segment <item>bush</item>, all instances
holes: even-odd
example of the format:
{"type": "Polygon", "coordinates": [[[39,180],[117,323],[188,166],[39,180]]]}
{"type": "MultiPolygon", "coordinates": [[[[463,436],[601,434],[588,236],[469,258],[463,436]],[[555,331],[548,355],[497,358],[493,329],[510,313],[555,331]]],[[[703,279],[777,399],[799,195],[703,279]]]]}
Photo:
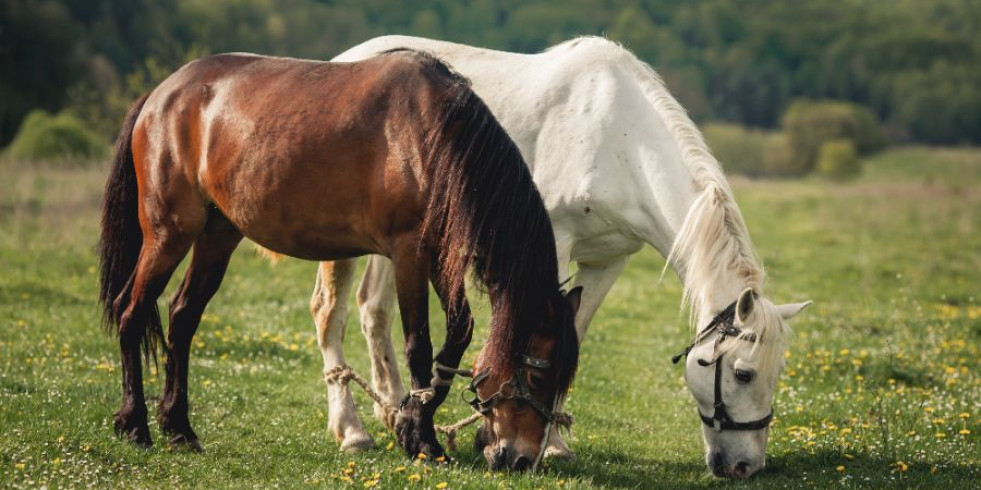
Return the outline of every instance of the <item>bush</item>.
{"type": "Polygon", "coordinates": [[[792,149],[789,139],[785,133],[771,133],[767,138],[764,148],[762,170],[764,175],[776,177],[783,177],[798,176],[805,173],[803,160],[796,158],[792,149]]]}
{"type": "Polygon", "coordinates": [[[860,172],[860,162],[858,157],[858,153],[852,141],[845,139],[835,139],[823,143],[819,151],[818,165],[817,170],[819,174],[833,179],[840,180],[854,177],[860,172]]]}
{"type": "Polygon", "coordinates": [[[729,172],[755,177],[784,177],[802,174],[801,162],[794,158],[787,138],[784,134],[748,128],[737,124],[721,123],[709,123],[704,126],[704,134],[708,144],[716,157],[729,172]]]}
{"type": "Polygon", "coordinates": [[[63,158],[67,157],[94,158],[105,157],[109,152],[109,146],[106,141],[85,127],[84,123],[70,114],[64,113],[53,116],[45,111],[35,110],[28,114],[8,149],[8,156],[18,159],[29,159],[33,160],[63,158]]]}
{"type": "Polygon", "coordinates": [[[737,124],[721,123],[710,123],[703,126],[703,132],[709,146],[715,156],[728,172],[752,176],[763,176],[764,149],[767,137],[765,132],[748,128],[737,124]]]}
{"type": "Polygon", "coordinates": [[[783,118],[782,125],[789,138],[789,144],[795,160],[799,160],[801,174],[809,172],[815,168],[822,145],[830,140],[845,139],[851,142],[858,153],[865,155],[882,148],[886,143],[877,118],[869,109],[852,103],[839,101],[826,101],[796,100],[788,109],[783,118]]]}

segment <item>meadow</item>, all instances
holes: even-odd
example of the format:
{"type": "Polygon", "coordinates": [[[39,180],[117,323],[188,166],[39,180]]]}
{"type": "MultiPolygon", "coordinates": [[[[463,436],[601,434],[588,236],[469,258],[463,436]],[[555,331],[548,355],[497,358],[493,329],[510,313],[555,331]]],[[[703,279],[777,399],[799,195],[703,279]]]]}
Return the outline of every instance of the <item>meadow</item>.
{"type": "MultiPolygon", "coordinates": [[[[797,318],[777,396],[766,470],[746,483],[715,479],[705,467],[695,405],[670,357],[690,340],[686,314],[678,310],[681,285],[671,272],[658,282],[664,259],[648,248],[633,258],[596,317],[584,345],[582,363],[566,408],[577,417],[571,442],[577,462],[548,462],[538,475],[491,473],[472,447],[474,428],[463,430],[454,464],[435,466],[406,459],[383,426],[372,418],[367,396],[355,389],[355,398],[379,447],[356,455],[342,453],[327,428],[325,386],[308,305],[316,264],[289,259],[272,266],[246,246],[239,247],[222,288],[206,313],[192,350],[191,417],[206,449],[202,454],[169,450],[153,421],[154,449],[139,451],[115,438],[110,417],[119,406],[120,386],[117,342],[102,331],[97,301],[96,245],[101,192],[107,169],[103,164],[0,162],[0,488],[124,487],[291,488],[659,488],[745,486],[766,488],[906,486],[959,488],[974,485],[981,479],[981,193],[981,149],[893,149],[866,161],[863,176],[846,184],[821,180],[755,181],[733,178],[733,186],[768,274],[767,293],[778,303],[814,299],[814,305],[797,318]]],[[[346,342],[349,364],[364,375],[369,367],[354,308],[346,342]]],[[[439,412],[439,422],[450,423],[470,413],[454,394],[439,412]]],[[[478,333],[465,361],[471,361],[485,335],[487,303],[478,300],[478,333]]],[[[151,371],[146,380],[151,406],[162,387],[162,374],[151,371]]],[[[439,343],[444,319],[433,313],[434,332],[439,343]]]]}

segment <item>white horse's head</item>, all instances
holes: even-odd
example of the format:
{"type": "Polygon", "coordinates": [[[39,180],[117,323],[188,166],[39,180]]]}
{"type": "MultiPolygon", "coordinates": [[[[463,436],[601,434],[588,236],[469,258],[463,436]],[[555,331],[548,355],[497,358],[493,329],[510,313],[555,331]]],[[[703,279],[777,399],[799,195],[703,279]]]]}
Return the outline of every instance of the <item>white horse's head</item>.
{"type": "Polygon", "coordinates": [[[701,325],[708,327],[700,332],[687,355],[685,378],[689,389],[696,400],[702,421],[702,432],[706,450],[706,462],[714,475],[741,478],[749,477],[764,467],[770,420],[772,416],[771,405],[778,377],[783,368],[788,328],[785,321],[795,316],[811,302],[776,306],[747,287],[734,304],[713,318],[700,319],[701,325]]]}

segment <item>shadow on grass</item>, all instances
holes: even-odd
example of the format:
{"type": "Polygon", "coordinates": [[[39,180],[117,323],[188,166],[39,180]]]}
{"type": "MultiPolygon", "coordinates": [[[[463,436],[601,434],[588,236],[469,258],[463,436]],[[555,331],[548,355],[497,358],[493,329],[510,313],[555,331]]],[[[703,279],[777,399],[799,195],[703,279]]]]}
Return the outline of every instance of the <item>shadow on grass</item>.
{"type": "MultiPolygon", "coordinates": [[[[666,461],[613,449],[593,451],[581,455],[576,462],[549,461],[543,474],[554,479],[573,478],[585,480],[596,486],[616,488],[714,488],[750,485],[756,487],[785,487],[789,484],[800,485],[837,486],[847,481],[858,486],[880,486],[885,484],[936,485],[976,482],[981,476],[981,468],[974,466],[960,466],[924,461],[905,462],[908,467],[901,472],[895,461],[887,458],[858,455],[852,460],[846,461],[840,453],[835,451],[820,451],[812,454],[804,453],[768,457],[768,467],[748,480],[742,481],[713,477],[701,459],[683,462],[666,461]],[[838,471],[837,466],[843,466],[845,471],[838,471]]],[[[461,448],[457,454],[457,464],[462,468],[480,472],[486,471],[486,465],[481,455],[472,448],[461,448]]]]}

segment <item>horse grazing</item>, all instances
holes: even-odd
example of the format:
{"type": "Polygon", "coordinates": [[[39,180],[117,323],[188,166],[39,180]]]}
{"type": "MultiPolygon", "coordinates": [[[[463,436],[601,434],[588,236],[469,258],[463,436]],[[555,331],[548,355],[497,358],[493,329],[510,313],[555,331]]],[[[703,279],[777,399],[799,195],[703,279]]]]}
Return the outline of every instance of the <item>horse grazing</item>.
{"type": "MultiPolygon", "coordinates": [[[[664,255],[685,284],[684,302],[691,306],[692,320],[699,326],[711,325],[710,333],[725,325],[739,329],[739,335],[710,336],[722,342],[699,342],[693,349],[684,376],[702,414],[715,415],[715,402],[723,400],[730,420],[760,422],[768,415],[785,348],[786,320],[795,315],[808,303],[778,306],[763,297],[764,274],[727,181],[696,128],[655,72],[623,47],[601,38],[577,38],[533,55],[509,53],[420,38],[389,36],[372,39],[334,58],[351,62],[397,46],[424,50],[438,56],[472,80],[473,86],[520,148],[543,195],[555,231],[560,277],[566,277],[572,260],[579,265],[573,285],[585,287],[576,323],[580,339],[629,257],[648,243],[664,255]],[[700,364],[719,359],[714,368],[700,364]],[[715,396],[715,386],[721,387],[721,397],[715,396]],[[718,318],[720,311],[736,314],[718,318]],[[740,336],[757,342],[732,340],[740,336]]],[[[373,364],[373,385],[392,402],[405,394],[391,357],[390,329],[395,293],[392,266],[385,258],[371,256],[357,298],[373,364]]],[[[767,431],[763,423],[719,426],[711,418],[703,430],[707,462],[715,474],[746,478],[764,466],[767,431]]],[[[344,318],[353,272],[334,277],[320,276],[312,302],[326,368],[343,361],[341,323],[330,323],[337,313],[344,318]]],[[[347,445],[370,443],[350,398],[331,398],[330,424],[347,445]]],[[[573,455],[557,432],[551,433],[548,451],[555,456],[573,455]]],[[[333,270],[353,271],[354,261],[333,262],[333,270]]]]}
{"type": "MultiPolygon", "coordinates": [[[[395,50],[359,63],[332,63],[229,53],[197,60],[181,68],[135,105],[122,128],[103,204],[100,295],[107,327],[117,329],[122,356],[123,398],[114,428],[140,446],[152,445],[147,423],[140,353],[149,359],[164,336],[155,303],[181,259],[193,248],[191,264],[170,306],[166,348],[166,385],[156,416],[171,444],[201,448],[188,416],[188,362],[190,345],[206,304],[218,289],[232,253],[244,236],[275,252],[304,259],[337,260],[368,254],[381,254],[392,260],[415,396],[404,402],[397,425],[398,440],[408,454],[443,455],[433,427],[433,414],[446,397],[451,379],[472,336],[472,321],[463,286],[469,270],[489,292],[494,306],[490,340],[482,351],[480,369],[495,387],[521,372],[536,379],[530,397],[550,409],[571,383],[579,355],[573,322],[580,289],[565,295],[560,290],[552,229],[541,198],[516,147],[466,81],[435,58],[407,50],[395,50]],[[431,280],[447,315],[446,343],[434,359],[428,324],[428,287],[431,280]],[[432,363],[450,368],[433,376],[432,363]]],[[[516,401],[498,404],[488,416],[496,428],[491,434],[506,453],[509,466],[529,467],[547,436],[547,417],[532,416],[516,401]]]]}

